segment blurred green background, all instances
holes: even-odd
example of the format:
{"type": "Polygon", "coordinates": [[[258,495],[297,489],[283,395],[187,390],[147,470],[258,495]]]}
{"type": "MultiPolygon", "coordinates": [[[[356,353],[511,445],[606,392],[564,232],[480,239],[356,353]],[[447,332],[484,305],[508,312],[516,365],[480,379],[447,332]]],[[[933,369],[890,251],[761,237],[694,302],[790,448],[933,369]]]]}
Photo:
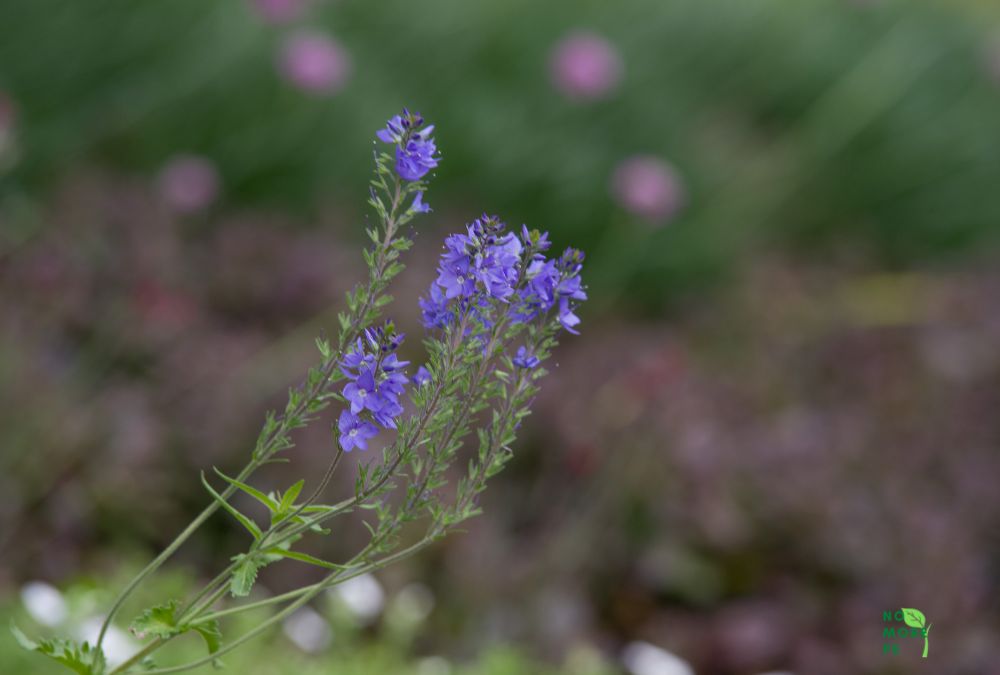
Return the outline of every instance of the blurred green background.
{"type": "MultiPolygon", "coordinates": [[[[230,666],[251,673],[683,673],[671,653],[699,673],[984,673],[996,668],[1000,577],[1000,420],[1000,266],[1000,9],[987,0],[625,0],[606,2],[275,0],[8,0],[0,6],[0,613],[33,628],[31,598],[70,603],[60,629],[76,630],[107,604],[109,579],[119,581],[171,538],[205,502],[196,471],[239,466],[266,410],[312,361],[312,337],[333,327],[342,294],[358,276],[374,130],[405,104],[433,121],[442,155],[394,315],[417,335],[415,298],[429,282],[440,237],[484,211],[551,231],[554,242],[588,252],[583,336],[566,340],[510,471],[498,479],[470,532],[379,576],[384,601],[370,618],[317,605],[330,639],[304,648],[279,632],[232,656],[230,666]],[[882,653],[881,611],[919,606],[935,624],[931,661],[882,653]],[[434,602],[404,631],[393,623],[393,602],[415,583],[434,602]]],[[[204,577],[240,548],[240,533],[220,517],[183,552],[163,594],[204,577]]],[[[260,479],[277,485],[323,466],[332,442],[323,424],[300,437],[294,466],[260,479]]],[[[0,638],[0,673],[42,673],[47,665],[0,638]]],[[[263,585],[281,591],[309,575],[298,568],[266,573],[263,585]]],[[[365,533],[359,526],[330,543],[325,555],[344,554],[365,533]]]]}

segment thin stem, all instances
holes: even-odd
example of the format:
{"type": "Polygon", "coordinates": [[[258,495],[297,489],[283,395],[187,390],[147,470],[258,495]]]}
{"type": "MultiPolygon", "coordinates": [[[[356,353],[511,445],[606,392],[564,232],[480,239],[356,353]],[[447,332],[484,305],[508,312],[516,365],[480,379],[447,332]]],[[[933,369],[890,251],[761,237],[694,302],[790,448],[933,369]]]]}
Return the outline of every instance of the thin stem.
{"type": "MultiPolygon", "coordinates": [[[[144,579],[157,570],[219,507],[219,503],[214,501],[205,508],[159,555],[137,574],[119,594],[102,624],[96,644],[99,650],[113,618],[125,601],[144,579]]],[[[252,460],[239,475],[238,480],[242,482],[259,466],[258,460],[252,460]]],[[[231,496],[235,491],[236,487],[230,486],[221,495],[224,500],[231,496]]]]}
{"type": "Polygon", "coordinates": [[[230,575],[239,563],[233,562],[228,566],[207,584],[188,602],[179,615],[182,620],[187,617],[194,607],[206,596],[221,584],[228,580],[230,575]]]}
{"type": "MultiPolygon", "coordinates": [[[[146,671],[147,675],[163,675],[170,673],[183,672],[209,663],[257,636],[268,629],[273,625],[281,621],[308,602],[326,588],[343,580],[338,578],[342,571],[338,571],[329,575],[322,581],[314,585],[299,589],[300,597],[292,603],[240,637],[207,656],[185,664],[164,668],[159,668],[146,671]]],[[[427,536],[419,542],[405,549],[383,559],[374,564],[372,569],[378,569],[415,553],[428,545],[433,541],[433,537],[427,536]]],[[[122,671],[119,667],[108,675],[116,675],[122,671]]]]}
{"type": "MultiPolygon", "coordinates": [[[[387,252],[397,229],[397,214],[402,194],[400,179],[396,176],[394,185],[395,190],[390,211],[385,224],[386,231],[384,240],[379,248],[376,268],[377,273],[370,276],[364,302],[352,319],[348,329],[341,333],[338,354],[325,363],[317,382],[290,415],[283,415],[280,423],[256,452],[253,460],[238,475],[237,480],[244,482],[274,451],[278,439],[285,437],[289,430],[289,420],[297,417],[306,412],[330,381],[340,361],[344,347],[352,341],[363,327],[368,313],[372,307],[377,284],[383,277],[387,262],[387,252]]],[[[161,553],[135,576],[118,595],[102,624],[96,644],[99,649],[114,618],[126,600],[143,581],[160,567],[220,506],[214,500],[161,553]]],[[[230,484],[221,494],[224,501],[233,495],[236,488],[230,484]]]]}
{"type": "Polygon", "coordinates": [[[124,672],[133,665],[139,662],[144,658],[152,653],[161,647],[172,638],[156,638],[142,649],[127,660],[115,668],[109,675],[114,675],[120,672],[124,672]]]}
{"type": "Polygon", "coordinates": [[[207,600],[203,601],[198,606],[193,607],[180,618],[178,622],[182,625],[190,618],[199,614],[204,611],[209,609],[220,599],[227,593],[228,587],[224,584],[213,592],[207,600]]]}
{"type": "MultiPolygon", "coordinates": [[[[343,448],[338,448],[337,453],[333,461],[329,466],[320,483],[307,500],[302,503],[294,512],[282,520],[282,523],[294,523],[300,514],[309,506],[314,503],[326,488],[335,472],[344,453],[343,448]]],[[[277,531],[273,526],[264,535],[256,547],[262,550],[267,545],[267,538],[277,531]]],[[[284,537],[274,544],[269,544],[272,546],[280,545],[285,539],[284,537]]],[[[281,523],[275,525],[281,526],[281,523]]]]}

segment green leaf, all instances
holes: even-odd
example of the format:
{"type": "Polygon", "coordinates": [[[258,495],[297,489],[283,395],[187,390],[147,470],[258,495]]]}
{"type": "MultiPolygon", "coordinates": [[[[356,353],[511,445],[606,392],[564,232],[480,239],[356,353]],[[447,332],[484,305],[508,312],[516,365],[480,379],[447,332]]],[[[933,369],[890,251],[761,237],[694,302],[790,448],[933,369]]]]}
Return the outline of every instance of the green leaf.
{"type": "Polygon", "coordinates": [[[287,511],[291,508],[302,489],[304,485],[304,480],[300,480],[290,487],[284,494],[281,500],[280,509],[283,512],[287,511]]]}
{"type": "Polygon", "coordinates": [[[349,569],[348,567],[329,562],[304,553],[276,548],[271,548],[265,552],[269,554],[296,560],[328,569],[337,570],[349,569]]]}
{"type": "Polygon", "coordinates": [[[260,528],[249,518],[232,506],[215,491],[208,482],[203,471],[202,471],[201,476],[202,483],[210,494],[223,508],[237,519],[251,533],[255,540],[259,540],[262,535],[260,528]]]}
{"type": "MultiPolygon", "coordinates": [[[[214,654],[220,649],[222,641],[222,635],[219,623],[216,619],[211,621],[193,625],[191,628],[199,633],[205,641],[209,654],[214,654]]],[[[213,666],[216,668],[221,668],[223,663],[218,659],[213,659],[213,666]]]]}
{"type": "Polygon", "coordinates": [[[11,630],[18,644],[25,649],[39,653],[65,666],[79,675],[104,675],[106,668],[106,662],[103,652],[85,642],[81,646],[71,641],[60,639],[44,640],[36,642],[29,638],[12,623],[11,630]]]}
{"type": "Polygon", "coordinates": [[[257,574],[260,568],[264,565],[263,561],[240,553],[235,559],[238,563],[234,571],[231,579],[230,588],[232,595],[236,597],[245,597],[249,594],[256,580],[257,574]]]}
{"type": "Polygon", "coordinates": [[[141,640],[149,636],[165,639],[184,631],[178,627],[175,614],[178,606],[177,601],[172,600],[166,604],[157,606],[147,609],[131,623],[129,630],[141,640]]]}
{"type": "Polygon", "coordinates": [[[216,474],[235,487],[254,498],[268,508],[272,512],[277,510],[278,506],[277,502],[267,495],[247,484],[239,481],[226,475],[217,468],[212,467],[216,474]]]}
{"type": "Polygon", "coordinates": [[[911,608],[902,608],[905,625],[915,628],[924,628],[926,623],[926,619],[924,615],[920,610],[911,608]]]}
{"type": "Polygon", "coordinates": [[[28,651],[35,651],[38,647],[38,643],[32,640],[18,628],[14,622],[12,621],[10,625],[10,629],[15,639],[22,648],[28,651]]]}

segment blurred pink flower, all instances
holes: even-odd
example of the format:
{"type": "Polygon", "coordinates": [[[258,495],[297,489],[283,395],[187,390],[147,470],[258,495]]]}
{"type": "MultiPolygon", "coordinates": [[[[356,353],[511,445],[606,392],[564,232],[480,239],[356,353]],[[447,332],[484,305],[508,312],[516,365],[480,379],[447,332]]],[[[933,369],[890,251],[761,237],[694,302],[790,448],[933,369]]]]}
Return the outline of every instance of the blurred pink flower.
{"type": "Polygon", "coordinates": [[[325,34],[314,31],[301,31],[288,38],[283,46],[279,61],[279,69],[286,80],[303,91],[315,94],[332,94],[342,89],[350,76],[351,66],[350,56],[338,42],[325,34]]]}
{"type": "Polygon", "coordinates": [[[179,213],[193,213],[203,210],[212,204],[218,196],[220,185],[218,172],[214,164],[208,158],[192,155],[177,155],[168,161],[161,171],[158,178],[158,187],[161,197],[171,209],[179,213]]]}
{"type": "Polygon", "coordinates": [[[310,3],[310,0],[250,0],[253,7],[264,20],[274,24],[287,23],[295,20],[301,17],[310,3]]]}
{"type": "Polygon", "coordinates": [[[550,60],[551,77],[556,88],[570,98],[588,100],[601,98],[608,94],[620,81],[623,69],[622,60],[616,47],[599,35],[587,32],[575,32],[564,38],[554,47],[550,60]]]}
{"type": "Polygon", "coordinates": [[[637,155],[625,160],[618,165],[613,174],[611,189],[614,197],[624,209],[651,222],[663,222],[673,218],[685,202],[684,187],[675,169],[668,163],[654,156],[637,155]]]}

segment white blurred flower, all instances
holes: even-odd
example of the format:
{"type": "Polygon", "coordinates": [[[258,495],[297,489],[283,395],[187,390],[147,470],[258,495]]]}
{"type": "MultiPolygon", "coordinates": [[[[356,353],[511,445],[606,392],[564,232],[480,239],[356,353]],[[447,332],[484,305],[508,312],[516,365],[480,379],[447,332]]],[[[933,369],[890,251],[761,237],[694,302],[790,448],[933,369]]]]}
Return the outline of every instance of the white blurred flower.
{"type": "MultiPolygon", "coordinates": [[[[108,629],[102,644],[102,648],[110,666],[114,667],[122,663],[133,655],[138,649],[140,645],[125,632],[112,625],[108,629]]],[[[87,619],[76,629],[76,638],[81,641],[86,641],[91,644],[95,644],[99,635],[103,619],[96,616],[87,619]]]]}
{"type": "Polygon", "coordinates": [[[432,592],[424,585],[417,583],[413,583],[404,587],[395,597],[392,604],[392,611],[399,619],[408,624],[414,624],[419,623],[426,619],[434,607],[435,602],[432,592]]]}
{"type": "Polygon", "coordinates": [[[333,591],[355,616],[366,623],[375,619],[381,612],[385,601],[385,593],[376,578],[370,574],[364,574],[344,582],[334,587],[333,591]]]}
{"type": "Polygon", "coordinates": [[[632,642],[626,646],[621,659],[628,671],[634,675],[694,675],[694,671],[688,663],[666,650],[645,642],[632,642]]]}
{"type": "Polygon", "coordinates": [[[66,620],[68,613],[66,602],[58,589],[48,583],[36,581],[25,584],[21,589],[21,599],[27,611],[36,622],[48,626],[57,626],[66,620]]]}
{"type": "Polygon", "coordinates": [[[332,632],[326,620],[317,612],[309,607],[302,607],[283,622],[283,632],[295,645],[305,652],[313,654],[321,652],[330,644],[332,637],[332,632]]]}

